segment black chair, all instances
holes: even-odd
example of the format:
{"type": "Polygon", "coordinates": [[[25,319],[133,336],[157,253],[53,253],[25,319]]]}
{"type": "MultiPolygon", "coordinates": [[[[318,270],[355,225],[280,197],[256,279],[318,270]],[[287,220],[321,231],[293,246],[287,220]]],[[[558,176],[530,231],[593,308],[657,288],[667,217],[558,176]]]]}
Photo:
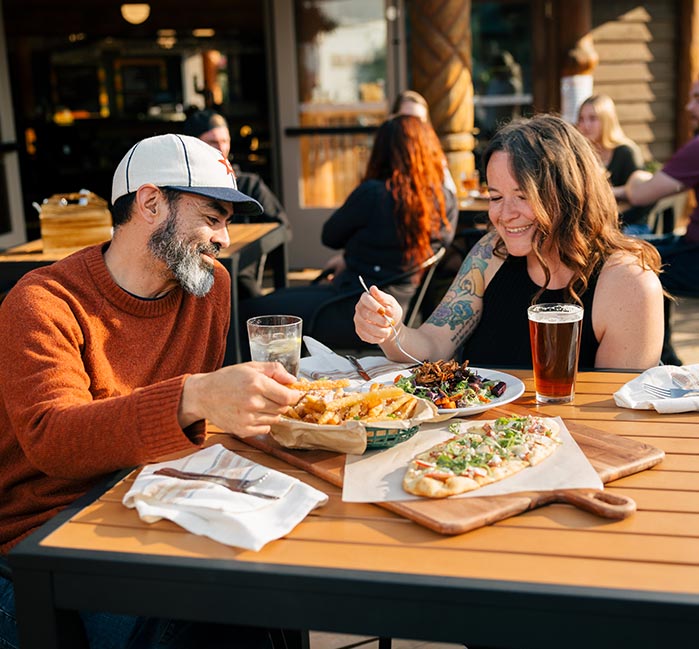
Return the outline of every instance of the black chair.
{"type": "MultiPolygon", "coordinates": [[[[391,285],[403,283],[408,279],[422,273],[419,284],[404,313],[403,322],[410,327],[417,325],[420,316],[422,303],[435,273],[437,266],[446,253],[446,248],[442,247],[433,255],[426,260],[405,272],[376,284],[380,289],[391,285]]],[[[316,337],[318,323],[323,323],[323,315],[327,309],[332,308],[343,302],[350,302],[354,305],[362,292],[362,288],[352,291],[342,293],[320,305],[309,320],[304,326],[304,334],[316,337]]],[[[356,342],[350,346],[356,349],[356,342]]],[[[375,346],[366,344],[366,348],[375,346]]]]}

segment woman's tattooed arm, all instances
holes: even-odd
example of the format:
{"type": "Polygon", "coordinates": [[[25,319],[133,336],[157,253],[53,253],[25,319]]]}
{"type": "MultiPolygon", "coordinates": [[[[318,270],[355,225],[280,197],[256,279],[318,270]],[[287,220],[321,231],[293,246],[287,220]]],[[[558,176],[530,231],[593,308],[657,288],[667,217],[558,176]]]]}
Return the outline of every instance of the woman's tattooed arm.
{"type": "Polygon", "coordinates": [[[450,331],[450,340],[456,349],[469,337],[479,322],[482,309],[482,301],[485,289],[485,272],[493,257],[493,248],[498,233],[492,232],[482,238],[470,251],[463,263],[450,287],[438,306],[430,316],[426,322],[438,327],[448,326],[450,331]]]}

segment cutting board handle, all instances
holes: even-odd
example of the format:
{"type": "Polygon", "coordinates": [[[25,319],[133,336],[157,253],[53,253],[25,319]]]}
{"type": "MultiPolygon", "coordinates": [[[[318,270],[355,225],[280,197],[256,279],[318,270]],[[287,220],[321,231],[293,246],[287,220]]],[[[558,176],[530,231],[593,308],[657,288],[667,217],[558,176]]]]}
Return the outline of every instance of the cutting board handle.
{"type": "Polygon", "coordinates": [[[636,512],[636,504],[631,498],[601,490],[564,490],[555,492],[554,502],[568,503],[582,509],[606,518],[621,520],[636,512]]]}

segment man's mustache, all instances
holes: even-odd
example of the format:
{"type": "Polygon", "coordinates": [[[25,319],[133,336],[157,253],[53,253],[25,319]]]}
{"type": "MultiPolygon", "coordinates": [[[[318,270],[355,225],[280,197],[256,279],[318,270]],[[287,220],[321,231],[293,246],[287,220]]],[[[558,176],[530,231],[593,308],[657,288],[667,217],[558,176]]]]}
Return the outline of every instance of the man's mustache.
{"type": "Polygon", "coordinates": [[[202,244],[197,247],[197,252],[201,254],[207,254],[211,255],[216,258],[218,258],[220,253],[221,248],[221,244],[215,243],[210,243],[208,244],[202,244]]]}

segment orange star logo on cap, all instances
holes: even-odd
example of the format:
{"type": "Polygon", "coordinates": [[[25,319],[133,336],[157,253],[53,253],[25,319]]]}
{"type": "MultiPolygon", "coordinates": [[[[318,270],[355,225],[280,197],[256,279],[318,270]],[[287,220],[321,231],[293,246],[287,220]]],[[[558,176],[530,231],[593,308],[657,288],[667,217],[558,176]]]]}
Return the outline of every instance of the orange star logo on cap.
{"type": "Polygon", "coordinates": [[[223,158],[218,161],[221,163],[225,166],[228,174],[232,174],[235,179],[235,173],[233,168],[231,164],[228,159],[224,158],[223,158]]]}

